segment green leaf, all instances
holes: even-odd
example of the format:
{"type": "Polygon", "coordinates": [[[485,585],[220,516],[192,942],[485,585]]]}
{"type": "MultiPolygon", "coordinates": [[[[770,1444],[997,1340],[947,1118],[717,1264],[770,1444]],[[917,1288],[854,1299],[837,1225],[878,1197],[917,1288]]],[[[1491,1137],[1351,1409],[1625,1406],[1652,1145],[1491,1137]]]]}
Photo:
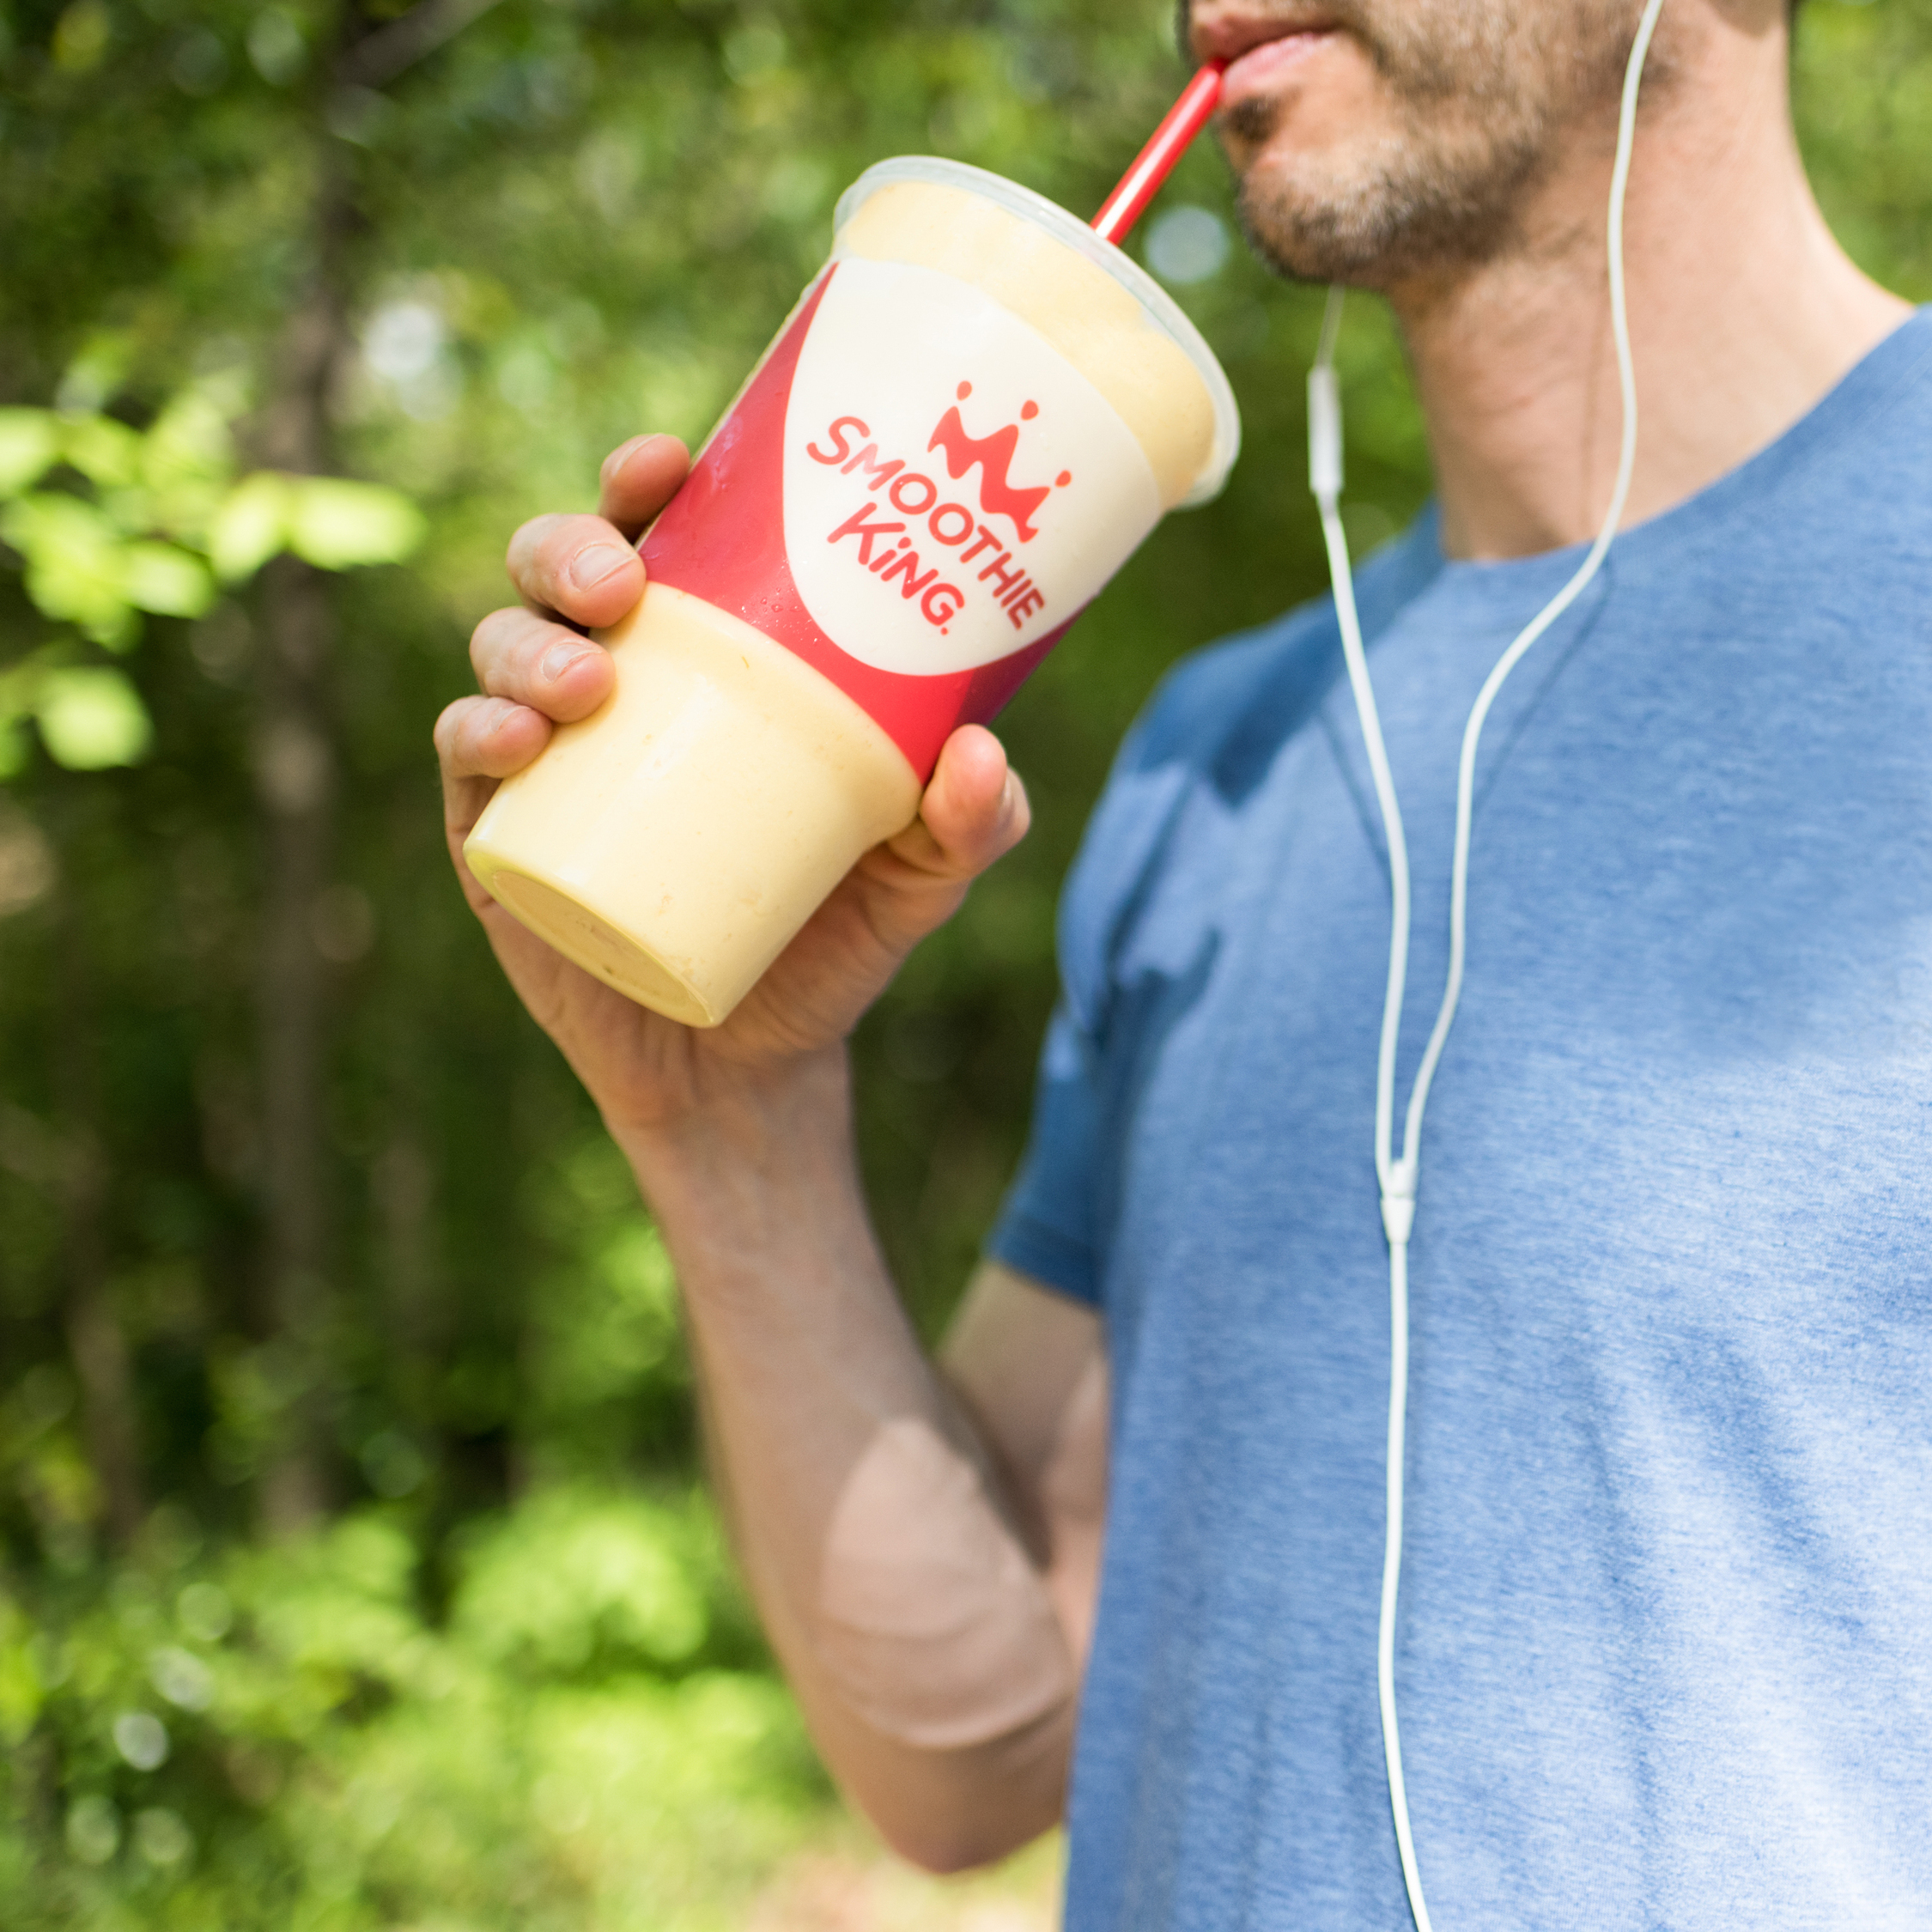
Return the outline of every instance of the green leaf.
{"type": "Polygon", "coordinates": [[[122,556],[124,590],[128,601],[142,610],[186,617],[198,617],[210,608],[218,592],[212,576],[198,559],[172,545],[156,542],[141,542],[127,545],[122,556]]]}
{"type": "Polygon", "coordinates": [[[151,489],[166,490],[183,481],[222,480],[228,475],[234,456],[226,413],[204,388],[191,388],[174,398],[155,420],[143,440],[141,464],[143,477],[151,489]]]}
{"type": "Polygon", "coordinates": [[[118,538],[108,520],[95,506],[73,495],[55,492],[33,492],[21,496],[0,510],[0,534],[32,562],[57,557],[104,568],[118,545],[118,538]]]}
{"type": "Polygon", "coordinates": [[[147,527],[204,549],[210,521],[233,482],[234,453],[228,427],[230,410],[205,384],[186,391],[172,400],[143,436],[141,477],[150,505],[147,527]]]}
{"type": "Polygon", "coordinates": [[[69,365],[57,390],[57,404],[65,413],[96,411],[118,392],[125,379],[133,344],[131,332],[125,330],[103,330],[94,334],[69,365]]]}
{"type": "Polygon", "coordinates": [[[42,738],[55,761],[70,769],[90,770],[135,763],[144,756],[152,742],[152,726],[145,707],[131,683],[118,671],[102,668],[73,668],[49,671],[41,680],[35,706],[42,738]]]}
{"type": "Polygon", "coordinates": [[[0,496],[12,496],[30,487],[54,460],[59,447],[56,418],[48,411],[26,409],[0,409],[0,496]]]}
{"type": "Polygon", "coordinates": [[[69,462],[93,481],[106,487],[121,487],[133,483],[140,471],[143,440],[137,432],[112,419],[91,413],[68,416],[62,424],[63,453],[69,462]]]}
{"type": "Polygon", "coordinates": [[[289,503],[289,479],[274,472],[260,471],[249,476],[233,490],[216,511],[210,526],[208,549],[217,575],[226,583],[235,583],[251,575],[283,547],[286,540],[289,503]]]}
{"type": "Polygon", "coordinates": [[[132,641],[137,628],[125,591],[122,544],[112,525],[95,507],[68,495],[42,492],[20,497],[0,511],[0,534],[27,558],[26,587],[30,598],[44,615],[76,623],[90,639],[119,648],[132,641]]]}
{"type": "Polygon", "coordinates": [[[289,543],[297,554],[319,567],[332,570],[400,561],[416,549],[425,533],[426,523],[420,511],[402,494],[382,486],[332,478],[290,479],[289,543]]]}

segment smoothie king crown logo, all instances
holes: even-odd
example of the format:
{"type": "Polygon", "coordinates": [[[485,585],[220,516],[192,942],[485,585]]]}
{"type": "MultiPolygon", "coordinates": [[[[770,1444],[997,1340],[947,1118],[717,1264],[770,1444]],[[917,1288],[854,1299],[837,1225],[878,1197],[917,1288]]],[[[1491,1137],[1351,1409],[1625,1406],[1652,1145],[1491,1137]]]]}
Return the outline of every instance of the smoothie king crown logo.
{"type": "Polygon", "coordinates": [[[884,727],[923,777],[958,724],[990,719],[1160,516],[1160,492],[1139,440],[1100,388],[1033,325],[967,282],[922,266],[856,256],[835,261],[807,297],[644,542],[645,561],[656,585],[699,598],[804,659],[884,727]]]}
{"type": "MultiPolygon", "coordinates": [[[[1019,445],[1020,424],[1010,423],[984,439],[974,439],[968,434],[957,404],[945,411],[926,448],[944,452],[949,475],[955,482],[965,477],[976,464],[981,470],[979,496],[985,514],[1005,514],[1013,523],[1021,542],[1030,543],[1037,533],[1030,520],[1050,496],[1050,485],[1019,489],[1010,483],[1010,466],[1019,445]]],[[[1040,414],[1037,404],[1029,400],[1021,411],[1023,421],[1031,421],[1040,414]]],[[[957,393],[961,403],[971,397],[972,384],[962,381],[957,393]]],[[[1061,488],[1072,481],[1071,475],[1063,471],[1057,482],[1061,488]]]]}
{"type": "Polygon", "coordinates": [[[824,433],[829,449],[810,441],[805,452],[812,460],[848,476],[862,476],[872,502],[864,502],[826,538],[830,544],[853,544],[853,561],[883,581],[896,581],[902,598],[919,600],[921,614],[944,634],[975,593],[991,597],[1018,631],[1047,608],[1048,598],[1015,556],[1040,534],[1036,521],[1054,490],[1073,482],[1064,469],[1051,483],[1020,486],[1011,477],[1024,424],[1040,416],[1039,404],[1029,399],[1014,422],[977,438],[969,432],[960,406],[972,398],[973,385],[962,380],[954,403],[940,416],[920,454],[940,453],[947,477],[957,485],[978,470],[978,510],[945,497],[939,484],[899,457],[883,457],[868,423],[854,415],[836,417],[824,433]],[[1012,527],[1011,539],[997,526],[997,519],[1012,527]],[[888,506],[908,521],[879,513],[888,506]],[[966,577],[966,585],[941,580],[951,576],[966,577]],[[920,544],[936,547],[921,560],[920,544]]]}

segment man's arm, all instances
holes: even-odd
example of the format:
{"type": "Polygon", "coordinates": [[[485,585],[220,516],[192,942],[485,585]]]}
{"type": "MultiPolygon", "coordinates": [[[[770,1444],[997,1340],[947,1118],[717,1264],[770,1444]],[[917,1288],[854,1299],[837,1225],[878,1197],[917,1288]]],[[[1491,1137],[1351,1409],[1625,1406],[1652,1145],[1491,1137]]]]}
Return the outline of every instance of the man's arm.
{"type": "Polygon", "coordinates": [[[1095,1317],[1000,1270],[986,1270],[971,1293],[940,1373],[919,1348],[883,1265],[863,1202],[853,1145],[845,1037],[914,943],[956,911],[971,879],[1024,834],[1025,796],[990,733],[969,726],[949,741],[913,826],[867,854],[725,1025],[694,1031],[635,1005],[556,954],[494,903],[462,863],[461,844],[498,781],[536,756],[556,724],[589,715],[611,690],[611,660],[574,627],[612,623],[636,601],[645,574],[629,542],[673,491],[686,467],[681,446],[656,437],[629,443],[605,465],[602,516],[539,518],[513,539],[509,567],[526,604],[484,619],[471,647],[483,696],[453,704],[437,725],[450,846],[460,882],[513,985],[586,1083],[659,1219],[678,1270],[725,1504],[755,1593],[830,1768],[897,1849],[927,1866],[952,1868],[998,1856],[1053,1823],[1062,1803],[1104,1488],[1104,1386],[1095,1317]]]}
{"type": "Polygon", "coordinates": [[[635,1155],[678,1269],[700,1379],[715,1474],[741,1559],[775,1647],[834,1775],[898,1851],[929,1868],[948,1871],[988,1862],[1028,1841],[1060,1818],[1093,1591],[1105,1481],[1105,1391],[1096,1317],[1002,1268],[981,1271],[938,1370],[922,1354],[878,1255],[851,1153],[842,1062],[792,1110],[762,1113],[748,1145],[696,1138],[670,1157],[656,1147],[635,1155]]]}

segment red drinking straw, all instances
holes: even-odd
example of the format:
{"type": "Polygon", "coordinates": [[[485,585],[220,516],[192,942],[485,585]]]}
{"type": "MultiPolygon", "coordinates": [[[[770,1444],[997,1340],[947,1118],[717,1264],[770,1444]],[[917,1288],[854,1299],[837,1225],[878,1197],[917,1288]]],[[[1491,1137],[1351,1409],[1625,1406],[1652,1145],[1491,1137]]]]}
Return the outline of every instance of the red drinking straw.
{"type": "Polygon", "coordinates": [[[1117,245],[1123,241],[1183,154],[1215,112],[1219,98],[1226,62],[1216,59],[1201,67],[1093,220],[1091,226],[1103,238],[1117,245]]]}

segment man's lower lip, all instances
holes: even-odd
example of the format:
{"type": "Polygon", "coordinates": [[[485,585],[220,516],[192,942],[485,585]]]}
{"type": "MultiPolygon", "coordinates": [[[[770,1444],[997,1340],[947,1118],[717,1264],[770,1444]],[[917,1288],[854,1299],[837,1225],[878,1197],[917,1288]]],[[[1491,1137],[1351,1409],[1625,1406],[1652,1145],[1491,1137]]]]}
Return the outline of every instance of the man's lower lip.
{"type": "Polygon", "coordinates": [[[1251,49],[1229,65],[1223,80],[1223,102],[1264,92],[1290,69],[1301,64],[1334,36],[1331,29],[1296,32],[1251,49]]]}

